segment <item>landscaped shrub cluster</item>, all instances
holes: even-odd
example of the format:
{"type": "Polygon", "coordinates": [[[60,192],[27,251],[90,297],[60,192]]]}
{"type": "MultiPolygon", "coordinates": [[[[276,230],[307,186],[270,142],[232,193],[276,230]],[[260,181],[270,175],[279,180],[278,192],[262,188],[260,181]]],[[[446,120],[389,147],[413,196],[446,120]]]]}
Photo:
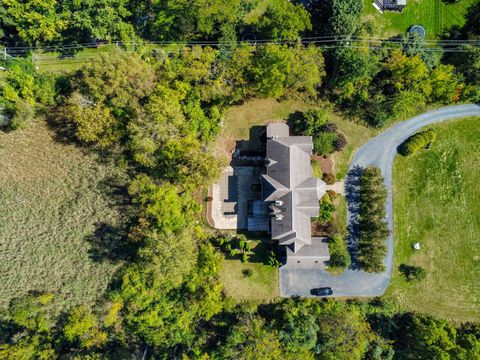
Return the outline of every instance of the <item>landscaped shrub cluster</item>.
{"type": "Polygon", "coordinates": [[[351,260],[344,238],[338,234],[329,238],[329,250],[330,256],[329,267],[344,269],[350,266],[351,260]]]}
{"type": "Polygon", "coordinates": [[[293,121],[294,125],[294,131],[300,135],[313,136],[314,152],[323,156],[327,156],[336,151],[341,151],[346,146],[347,142],[345,136],[339,132],[336,124],[328,121],[327,112],[323,110],[311,109],[295,116],[293,121]]]}
{"type": "Polygon", "coordinates": [[[237,254],[241,255],[241,262],[247,262],[251,254],[252,244],[251,242],[247,240],[246,236],[242,234],[239,234],[234,237],[228,236],[217,238],[216,240],[218,244],[224,253],[231,257],[235,257],[237,254]]]}
{"type": "Polygon", "coordinates": [[[328,191],[319,202],[320,209],[317,217],[313,219],[313,223],[314,231],[320,236],[326,236],[329,238],[329,242],[328,246],[330,255],[329,268],[339,270],[347,268],[350,265],[351,261],[350,255],[347,248],[344,237],[344,231],[342,228],[342,224],[338,224],[333,215],[336,210],[336,208],[333,202],[336,198],[337,194],[332,191],[328,191]]]}
{"type": "Polygon", "coordinates": [[[385,221],[386,209],[385,210],[387,191],[379,168],[373,167],[368,167],[363,170],[360,181],[360,203],[358,225],[359,229],[358,236],[358,260],[362,269],[368,272],[380,272],[384,270],[384,266],[383,262],[386,252],[386,240],[389,234],[389,229],[385,221]]]}
{"type": "Polygon", "coordinates": [[[428,148],[434,142],[436,138],[436,132],[431,128],[424,131],[415,134],[411,136],[400,145],[399,151],[401,155],[408,156],[412,155],[421,149],[428,148]]]}
{"type": "Polygon", "coordinates": [[[319,202],[319,214],[315,219],[315,221],[317,221],[321,223],[329,222],[333,221],[333,214],[335,210],[335,207],[329,194],[327,193],[326,193],[319,202]]]}

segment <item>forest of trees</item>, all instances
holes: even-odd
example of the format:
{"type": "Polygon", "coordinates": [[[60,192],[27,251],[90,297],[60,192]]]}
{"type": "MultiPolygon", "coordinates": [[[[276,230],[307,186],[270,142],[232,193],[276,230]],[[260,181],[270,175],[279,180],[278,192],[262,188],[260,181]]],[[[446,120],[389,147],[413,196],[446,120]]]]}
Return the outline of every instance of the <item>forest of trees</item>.
{"type": "MultiPolygon", "coordinates": [[[[0,5],[0,43],[8,47],[60,46],[65,45],[121,41],[138,43],[137,52],[116,50],[70,74],[38,73],[28,57],[3,60],[0,86],[1,128],[12,130],[28,126],[38,115],[53,120],[70,141],[114,159],[129,175],[128,193],[132,215],[127,242],[132,255],[118,273],[103,300],[93,307],[77,306],[55,318],[48,309],[55,293],[36,293],[14,300],[2,314],[0,324],[0,359],[124,359],[128,358],[223,359],[480,359],[480,325],[472,323],[456,324],[415,313],[397,313],[391,304],[375,300],[367,302],[290,299],[267,304],[236,304],[223,294],[219,275],[221,256],[213,246],[211,236],[202,225],[202,192],[218,175],[222,165],[209,146],[220,132],[224,112],[232,105],[254,98],[300,98],[312,103],[328,102],[348,117],[364,119],[371,127],[381,127],[396,119],[406,118],[422,110],[425,106],[480,101],[480,48],[468,45],[459,53],[433,53],[422,39],[405,37],[402,41],[375,49],[365,46],[351,47],[344,36],[371,36],[370,24],[361,17],[363,2],[351,0],[314,1],[308,7],[285,0],[267,0],[265,11],[256,17],[251,15],[255,0],[167,0],[163,1],[119,0],[42,0],[32,1],[4,0],[0,5]],[[337,36],[339,46],[327,49],[300,43],[301,36],[337,36]],[[172,51],[149,48],[148,41],[183,42],[172,51]],[[218,46],[189,45],[189,41],[218,41],[218,46]],[[240,42],[244,40],[283,40],[275,42],[240,42]]],[[[448,36],[460,39],[480,37],[478,5],[468,14],[466,26],[448,36]]]]}

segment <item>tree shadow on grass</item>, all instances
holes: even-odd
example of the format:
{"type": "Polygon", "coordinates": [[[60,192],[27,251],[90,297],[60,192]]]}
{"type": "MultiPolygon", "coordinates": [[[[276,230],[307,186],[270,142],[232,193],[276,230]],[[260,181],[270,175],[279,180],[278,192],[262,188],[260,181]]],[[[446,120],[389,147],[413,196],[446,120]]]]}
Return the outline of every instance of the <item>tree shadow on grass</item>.
{"type": "Polygon", "coordinates": [[[123,261],[132,259],[135,255],[137,250],[137,245],[128,238],[128,229],[126,225],[116,226],[105,223],[98,223],[92,235],[88,236],[86,240],[91,245],[89,252],[91,259],[96,262],[102,262],[106,261],[113,262],[123,261]]]}
{"type": "Polygon", "coordinates": [[[136,218],[134,209],[131,205],[125,181],[118,177],[112,176],[100,182],[99,187],[101,191],[110,201],[110,206],[115,208],[118,213],[118,219],[115,225],[107,222],[101,222],[97,223],[93,234],[87,237],[86,240],[91,246],[89,251],[91,259],[97,262],[107,261],[114,262],[132,259],[135,255],[138,247],[128,236],[129,230],[132,226],[134,219],[136,218]]]}

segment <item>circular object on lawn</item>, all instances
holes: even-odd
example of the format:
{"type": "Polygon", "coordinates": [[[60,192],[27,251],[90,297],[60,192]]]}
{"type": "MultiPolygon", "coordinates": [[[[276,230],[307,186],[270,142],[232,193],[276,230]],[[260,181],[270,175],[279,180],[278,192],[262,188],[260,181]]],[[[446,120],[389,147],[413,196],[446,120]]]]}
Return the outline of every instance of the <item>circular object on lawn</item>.
{"type": "Polygon", "coordinates": [[[419,25],[414,25],[409,29],[409,33],[413,34],[414,33],[418,34],[421,38],[425,38],[426,34],[426,32],[425,28],[419,25]]]}

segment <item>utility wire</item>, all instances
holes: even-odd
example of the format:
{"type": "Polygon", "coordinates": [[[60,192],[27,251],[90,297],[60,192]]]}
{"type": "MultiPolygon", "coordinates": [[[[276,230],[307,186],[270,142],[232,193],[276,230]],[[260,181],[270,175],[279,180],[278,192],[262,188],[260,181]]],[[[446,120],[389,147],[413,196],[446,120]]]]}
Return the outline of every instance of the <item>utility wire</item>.
{"type": "MultiPolygon", "coordinates": [[[[303,38],[298,41],[278,40],[265,39],[241,41],[230,43],[225,43],[216,41],[190,42],[183,43],[165,42],[160,41],[141,44],[133,42],[119,42],[103,44],[99,43],[74,44],[58,46],[40,47],[35,48],[31,47],[23,47],[3,48],[4,52],[10,57],[18,57],[27,56],[33,52],[46,52],[60,52],[93,48],[101,48],[103,46],[123,46],[127,48],[122,51],[131,52],[135,52],[137,47],[160,46],[163,54],[177,54],[186,48],[195,46],[206,47],[223,47],[222,51],[231,51],[230,46],[246,44],[252,46],[260,44],[279,44],[277,45],[300,43],[307,45],[309,44],[314,45],[321,49],[328,50],[348,47],[349,48],[379,50],[392,48],[386,45],[404,45],[401,49],[407,50],[409,45],[415,44],[416,40],[406,39],[390,39],[368,38],[344,36],[325,36],[323,37],[309,37],[303,38]],[[177,49],[167,49],[173,46],[177,49]],[[136,49],[127,49],[131,47],[136,49]]],[[[438,41],[429,41],[429,46],[436,45],[436,47],[426,47],[423,51],[430,52],[454,52],[458,53],[469,52],[461,47],[468,46],[480,46],[480,40],[440,40],[438,41]]],[[[61,61],[62,59],[40,59],[36,59],[41,62],[50,61],[61,61]]],[[[98,52],[110,52],[108,50],[98,52]]]]}
{"type": "MultiPolygon", "coordinates": [[[[343,35],[337,36],[305,37],[298,40],[259,39],[252,39],[236,41],[231,43],[215,41],[198,40],[184,42],[180,41],[154,41],[142,43],[118,41],[105,44],[103,43],[94,42],[79,44],[62,44],[39,47],[6,47],[8,52],[31,52],[40,51],[47,52],[51,51],[72,50],[84,48],[90,48],[105,45],[142,46],[155,45],[202,46],[218,46],[230,44],[240,45],[241,44],[248,44],[252,45],[269,43],[278,44],[293,44],[297,42],[306,44],[313,43],[322,43],[346,41],[364,41],[388,43],[416,43],[415,39],[405,38],[407,39],[397,38],[386,39],[371,37],[359,37],[343,35]]],[[[480,45],[480,40],[463,39],[451,40],[428,40],[426,39],[422,41],[426,44],[439,45],[448,45],[452,44],[459,45],[480,45]]]]}

